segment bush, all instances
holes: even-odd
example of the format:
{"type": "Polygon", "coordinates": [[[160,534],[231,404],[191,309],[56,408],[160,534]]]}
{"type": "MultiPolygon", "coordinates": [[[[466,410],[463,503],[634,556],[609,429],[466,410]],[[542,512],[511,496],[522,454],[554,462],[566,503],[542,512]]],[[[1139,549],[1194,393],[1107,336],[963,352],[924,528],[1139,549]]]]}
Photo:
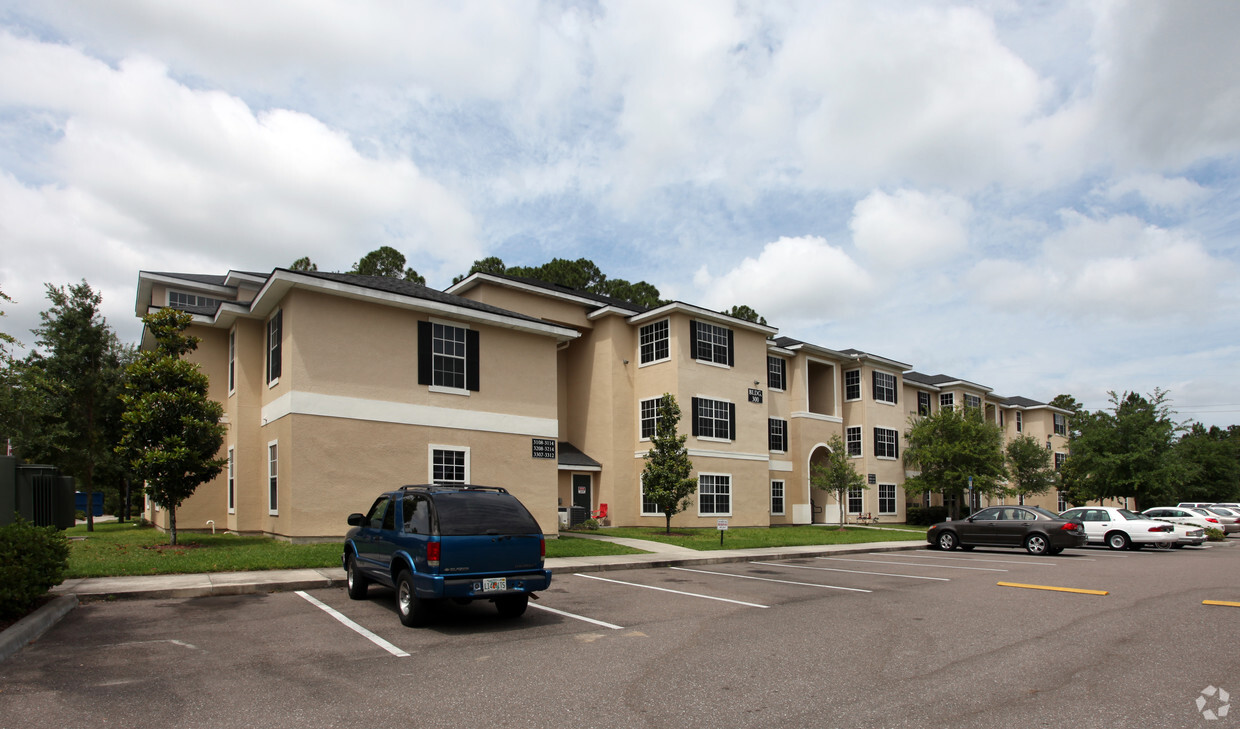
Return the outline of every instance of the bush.
{"type": "Polygon", "coordinates": [[[585,520],[580,524],[578,528],[590,530],[595,530],[599,529],[600,524],[596,519],[590,518],[585,520]]]}
{"type": "Polygon", "coordinates": [[[23,616],[54,586],[60,583],[67,568],[69,553],[68,541],[65,535],[53,527],[37,527],[19,517],[11,524],[0,528],[0,619],[9,619],[23,616]]]}
{"type": "Polygon", "coordinates": [[[910,525],[927,526],[947,520],[948,514],[948,508],[944,506],[933,506],[929,507],[917,506],[909,506],[907,512],[906,523],[910,525]]]}
{"type": "Polygon", "coordinates": [[[1224,541],[1226,537],[1225,531],[1221,529],[1207,527],[1205,530],[1207,541],[1224,541]]]}

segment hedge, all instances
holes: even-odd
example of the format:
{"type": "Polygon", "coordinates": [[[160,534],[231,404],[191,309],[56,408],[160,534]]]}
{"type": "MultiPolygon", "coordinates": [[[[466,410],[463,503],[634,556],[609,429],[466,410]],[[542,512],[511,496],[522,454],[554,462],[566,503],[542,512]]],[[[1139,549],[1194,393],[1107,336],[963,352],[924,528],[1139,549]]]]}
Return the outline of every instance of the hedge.
{"type": "Polygon", "coordinates": [[[69,545],[65,535],[53,527],[37,527],[18,516],[13,523],[0,528],[0,619],[6,620],[23,616],[53,587],[61,582],[68,565],[69,545]]]}

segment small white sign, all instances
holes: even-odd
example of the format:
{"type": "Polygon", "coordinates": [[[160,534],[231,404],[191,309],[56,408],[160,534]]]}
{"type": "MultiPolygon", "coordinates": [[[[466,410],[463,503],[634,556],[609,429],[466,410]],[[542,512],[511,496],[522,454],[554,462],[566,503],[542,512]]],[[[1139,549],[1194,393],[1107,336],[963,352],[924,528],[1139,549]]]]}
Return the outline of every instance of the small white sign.
{"type": "Polygon", "coordinates": [[[728,519],[717,519],[717,530],[724,531],[728,530],[728,519]]]}

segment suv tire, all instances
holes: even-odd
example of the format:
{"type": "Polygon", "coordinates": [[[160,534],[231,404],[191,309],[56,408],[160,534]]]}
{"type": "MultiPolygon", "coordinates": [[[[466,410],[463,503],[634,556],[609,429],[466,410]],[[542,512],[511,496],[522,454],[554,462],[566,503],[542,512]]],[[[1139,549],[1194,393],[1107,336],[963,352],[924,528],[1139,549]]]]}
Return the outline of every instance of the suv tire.
{"type": "Polygon", "coordinates": [[[416,597],[411,573],[407,570],[403,570],[398,576],[396,583],[396,597],[398,614],[403,625],[407,627],[420,627],[429,623],[433,613],[433,601],[416,597]]]}
{"type": "Polygon", "coordinates": [[[495,599],[495,604],[500,615],[505,618],[517,618],[524,614],[527,608],[529,596],[527,592],[522,594],[499,597],[495,599]]]}
{"type": "Polygon", "coordinates": [[[368,589],[370,582],[368,578],[361,574],[356,565],[356,558],[354,554],[350,553],[347,559],[346,570],[346,579],[347,593],[350,598],[356,600],[362,600],[367,598],[368,594],[368,589]]]}

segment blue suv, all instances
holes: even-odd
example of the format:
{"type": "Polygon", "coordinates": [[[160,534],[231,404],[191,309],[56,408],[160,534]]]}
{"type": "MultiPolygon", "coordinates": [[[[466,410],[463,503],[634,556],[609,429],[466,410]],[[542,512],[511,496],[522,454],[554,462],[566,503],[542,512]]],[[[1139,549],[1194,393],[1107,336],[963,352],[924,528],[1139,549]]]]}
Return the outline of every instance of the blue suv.
{"type": "Polygon", "coordinates": [[[410,485],[378,496],[367,514],[351,513],[342,556],[350,599],[365,599],[372,581],[395,589],[398,612],[404,626],[427,625],[438,605],[447,597],[461,604],[480,598],[494,602],[501,616],[515,618],[525,613],[530,595],[549,586],[552,572],[544,568],[545,540],[537,522],[521,502],[502,488],[467,485],[410,485]]]}

